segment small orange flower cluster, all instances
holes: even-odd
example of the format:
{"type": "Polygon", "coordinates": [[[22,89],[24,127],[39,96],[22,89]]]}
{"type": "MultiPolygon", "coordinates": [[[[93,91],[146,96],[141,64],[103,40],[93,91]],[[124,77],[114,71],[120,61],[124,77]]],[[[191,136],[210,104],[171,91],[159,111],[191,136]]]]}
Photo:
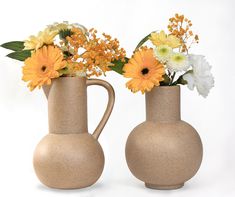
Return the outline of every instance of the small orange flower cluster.
{"type": "Polygon", "coordinates": [[[73,67],[74,71],[80,71],[85,72],[88,77],[93,75],[97,76],[101,75],[110,70],[109,66],[112,66],[112,61],[120,59],[124,61],[124,56],[125,58],[126,53],[124,49],[119,47],[119,41],[116,39],[112,39],[111,36],[104,33],[102,34],[102,38],[97,37],[97,30],[91,28],[88,32],[88,35],[84,35],[81,30],[77,28],[72,28],[72,35],[67,37],[66,40],[70,48],[71,49],[67,51],[73,51],[68,61],[73,67]]]}
{"type": "Polygon", "coordinates": [[[78,50],[81,46],[82,48],[84,44],[87,40],[86,36],[82,31],[81,29],[77,28],[72,28],[71,30],[72,34],[71,36],[67,36],[66,39],[66,41],[71,45],[68,45],[68,47],[73,49],[73,54],[75,54],[75,57],[78,58],[77,56],[78,50]]]}
{"type": "Polygon", "coordinates": [[[177,37],[181,40],[182,46],[180,50],[182,51],[180,52],[188,52],[192,44],[197,43],[199,42],[199,38],[198,35],[194,35],[194,34],[190,28],[191,28],[192,24],[191,20],[190,20],[183,15],[175,14],[175,17],[170,18],[169,21],[168,29],[171,35],[173,35],[177,37]],[[189,42],[190,40],[190,44],[189,42]]]}

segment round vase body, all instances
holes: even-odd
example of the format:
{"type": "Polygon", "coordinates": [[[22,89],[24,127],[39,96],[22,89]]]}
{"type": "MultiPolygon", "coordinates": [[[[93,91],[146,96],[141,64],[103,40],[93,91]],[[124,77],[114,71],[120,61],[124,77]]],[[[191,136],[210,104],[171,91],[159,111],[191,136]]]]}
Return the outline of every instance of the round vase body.
{"type": "Polygon", "coordinates": [[[34,165],[35,171],[40,181],[49,187],[54,188],[66,189],[81,188],[89,186],[95,183],[98,179],[102,173],[104,166],[104,155],[101,147],[97,140],[93,136],[89,134],[83,133],[85,134],[49,134],[42,139],[36,148],[34,155],[34,165]]]}
{"type": "Polygon", "coordinates": [[[186,181],[193,177],[199,169],[202,159],[202,145],[200,137],[195,129],[187,123],[180,120],[180,96],[180,90],[178,86],[172,87],[160,87],[154,88],[151,92],[146,94],[146,104],[147,120],[135,128],[129,135],[126,145],[126,158],[128,166],[133,175],[145,183],[146,187],[154,189],[176,189],[182,187],[186,181]]]}

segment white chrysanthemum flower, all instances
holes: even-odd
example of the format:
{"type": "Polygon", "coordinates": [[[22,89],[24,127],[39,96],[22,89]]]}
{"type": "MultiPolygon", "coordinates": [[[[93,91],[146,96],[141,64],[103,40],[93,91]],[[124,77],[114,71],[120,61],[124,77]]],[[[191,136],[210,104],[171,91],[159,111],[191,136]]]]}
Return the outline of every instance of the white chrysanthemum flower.
{"type": "Polygon", "coordinates": [[[154,54],[155,56],[160,62],[165,63],[167,62],[172,54],[172,48],[166,45],[161,45],[159,46],[154,49],[154,54]]]}
{"type": "Polygon", "coordinates": [[[204,97],[207,97],[211,88],[214,87],[214,78],[212,74],[211,73],[211,67],[207,61],[206,60],[204,56],[200,55],[189,55],[189,61],[192,66],[193,69],[192,72],[186,73],[183,77],[183,79],[187,81],[187,85],[190,90],[193,90],[195,86],[198,92],[198,93],[204,97]]]}
{"type": "Polygon", "coordinates": [[[181,53],[173,53],[170,57],[166,65],[169,70],[173,72],[184,71],[185,71],[189,68],[189,64],[188,57],[185,55],[181,53]]]}

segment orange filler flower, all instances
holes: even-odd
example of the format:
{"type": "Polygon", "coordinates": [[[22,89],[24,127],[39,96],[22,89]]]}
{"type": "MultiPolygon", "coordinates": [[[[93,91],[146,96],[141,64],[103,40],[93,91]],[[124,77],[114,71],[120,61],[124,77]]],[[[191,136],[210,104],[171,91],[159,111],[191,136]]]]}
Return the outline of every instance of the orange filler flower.
{"type": "Polygon", "coordinates": [[[110,71],[109,66],[112,66],[112,61],[120,59],[124,61],[124,58],[126,54],[124,49],[119,47],[119,41],[116,39],[112,39],[111,36],[104,33],[103,32],[102,37],[98,37],[96,29],[91,29],[87,32],[89,32],[89,36],[85,36],[82,31],[76,28],[72,29],[73,34],[69,37],[65,38],[74,51],[74,55],[71,56],[71,60],[74,62],[78,62],[77,66],[74,67],[75,70],[81,70],[85,71],[88,77],[93,75],[98,76],[105,73],[106,71],[110,71]],[[79,49],[82,49],[82,52],[79,52],[79,49]]]}

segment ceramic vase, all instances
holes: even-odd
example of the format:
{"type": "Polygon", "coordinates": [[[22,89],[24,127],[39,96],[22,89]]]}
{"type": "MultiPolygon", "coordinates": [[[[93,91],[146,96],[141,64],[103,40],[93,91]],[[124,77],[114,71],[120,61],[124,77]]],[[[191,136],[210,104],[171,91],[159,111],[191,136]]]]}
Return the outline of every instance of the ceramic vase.
{"type": "Polygon", "coordinates": [[[129,169],[135,177],[144,182],[146,187],[154,189],[176,189],[182,187],[186,181],[193,177],[199,169],[202,159],[203,152],[202,143],[199,135],[193,127],[184,121],[181,120],[180,105],[180,86],[162,86],[158,87],[154,87],[150,92],[146,93],[146,120],[135,128],[129,135],[126,145],[126,159],[129,169]]]}
{"type": "Polygon", "coordinates": [[[108,83],[102,80],[94,79],[87,80],[85,77],[62,77],[53,80],[51,86],[44,86],[43,88],[48,100],[49,134],[44,137],[39,143],[36,148],[33,161],[35,171],[40,181],[47,186],[52,188],[67,189],[83,188],[94,184],[100,177],[104,167],[104,153],[98,141],[99,136],[111,113],[114,103],[114,92],[112,86],[108,83]],[[98,85],[103,87],[108,91],[109,99],[107,107],[103,117],[92,135],[88,133],[87,116],[87,87],[91,85],[98,85]]]}

